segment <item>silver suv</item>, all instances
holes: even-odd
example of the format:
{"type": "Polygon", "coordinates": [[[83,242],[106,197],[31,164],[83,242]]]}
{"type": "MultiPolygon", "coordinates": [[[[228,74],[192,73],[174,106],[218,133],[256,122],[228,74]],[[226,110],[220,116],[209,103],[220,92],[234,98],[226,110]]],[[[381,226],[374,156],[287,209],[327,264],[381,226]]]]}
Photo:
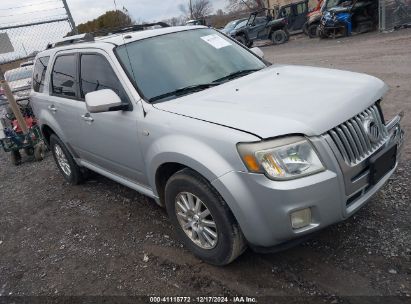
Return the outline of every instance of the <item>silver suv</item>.
{"type": "Polygon", "coordinates": [[[72,184],[80,184],[86,170],[92,170],[155,199],[158,204],[165,207],[179,238],[199,258],[216,265],[228,264],[243,252],[247,246],[259,251],[272,251],[302,240],[311,233],[348,218],[360,209],[387,181],[395,170],[403,134],[400,125],[402,114],[387,122],[379,105],[388,88],[381,80],[363,74],[319,68],[276,64],[272,65],[262,59],[262,52],[258,49],[248,49],[213,29],[196,26],[167,28],[125,33],[94,39],[88,35],[71,37],[54,45],[36,57],[31,98],[45,138],[65,179],[72,184]]]}

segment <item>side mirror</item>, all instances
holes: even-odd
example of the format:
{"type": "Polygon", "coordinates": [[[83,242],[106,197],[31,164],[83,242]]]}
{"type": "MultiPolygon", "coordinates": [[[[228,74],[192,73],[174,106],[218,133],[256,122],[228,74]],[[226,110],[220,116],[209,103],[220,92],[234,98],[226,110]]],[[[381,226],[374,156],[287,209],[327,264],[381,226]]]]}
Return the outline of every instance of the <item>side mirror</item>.
{"type": "Polygon", "coordinates": [[[87,110],[91,113],[99,113],[103,112],[116,111],[121,109],[123,104],[119,96],[115,92],[110,89],[103,89],[105,90],[96,91],[86,94],[85,98],[87,110]]]}
{"type": "Polygon", "coordinates": [[[260,48],[256,47],[252,48],[249,50],[259,57],[263,59],[264,57],[264,53],[260,48]]]}

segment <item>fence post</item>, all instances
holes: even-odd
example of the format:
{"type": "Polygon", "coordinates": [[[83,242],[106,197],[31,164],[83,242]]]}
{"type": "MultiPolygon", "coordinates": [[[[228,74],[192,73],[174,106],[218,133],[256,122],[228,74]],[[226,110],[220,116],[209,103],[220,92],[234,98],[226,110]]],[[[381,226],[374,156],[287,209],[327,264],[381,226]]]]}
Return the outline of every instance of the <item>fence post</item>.
{"type": "Polygon", "coordinates": [[[4,73],[0,64],[0,87],[3,87],[4,90],[9,104],[17,120],[20,127],[24,134],[27,134],[28,130],[28,128],[25,120],[16,101],[12,92],[7,82],[4,77],[4,73]]]}
{"type": "Polygon", "coordinates": [[[386,31],[386,5],[385,0],[379,0],[379,30],[382,32],[386,31]]]}
{"type": "Polygon", "coordinates": [[[77,28],[75,24],[74,20],[72,16],[66,0],[62,0],[63,4],[67,14],[69,22],[71,26],[74,33],[74,34],[78,34],[77,28]]]}

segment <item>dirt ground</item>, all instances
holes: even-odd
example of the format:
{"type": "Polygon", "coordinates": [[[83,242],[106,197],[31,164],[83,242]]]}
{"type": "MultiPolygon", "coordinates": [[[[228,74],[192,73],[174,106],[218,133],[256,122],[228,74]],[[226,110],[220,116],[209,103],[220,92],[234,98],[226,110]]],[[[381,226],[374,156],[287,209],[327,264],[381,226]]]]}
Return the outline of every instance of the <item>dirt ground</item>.
{"type": "Polygon", "coordinates": [[[321,231],[309,241],[286,251],[274,254],[257,254],[249,250],[231,265],[221,268],[210,266],[194,258],[176,239],[164,211],[148,198],[98,175],[93,176],[85,185],[73,187],[68,185],[57,170],[50,155],[43,163],[27,162],[16,168],[11,165],[6,154],[0,151],[0,295],[109,295],[214,296],[218,295],[277,296],[321,296],[320,303],[362,303],[366,301],[383,303],[400,298],[376,298],[363,296],[411,296],[411,210],[410,206],[411,172],[411,118],[411,29],[386,34],[374,33],[344,39],[328,41],[311,40],[301,36],[292,37],[288,44],[263,48],[269,61],[284,64],[299,64],[343,69],[367,73],[383,79],[391,87],[383,107],[390,117],[403,109],[406,113],[403,125],[408,133],[404,151],[398,171],[382,190],[359,212],[349,220],[321,231]]]}

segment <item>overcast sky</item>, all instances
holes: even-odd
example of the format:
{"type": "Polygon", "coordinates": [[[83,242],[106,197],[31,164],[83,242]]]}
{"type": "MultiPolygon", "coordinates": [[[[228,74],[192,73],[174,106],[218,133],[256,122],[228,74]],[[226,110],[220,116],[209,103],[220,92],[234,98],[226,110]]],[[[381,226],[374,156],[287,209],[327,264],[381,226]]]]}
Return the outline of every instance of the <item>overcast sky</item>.
{"type": "MultiPolygon", "coordinates": [[[[61,0],[0,0],[0,26],[5,24],[25,22],[36,19],[43,19],[46,17],[52,17],[64,14],[63,4],[61,0]]],[[[118,9],[126,8],[133,19],[147,21],[157,21],[181,15],[179,7],[182,3],[187,5],[188,0],[116,0],[118,9]]],[[[115,9],[114,0],[66,0],[71,10],[74,19],[76,23],[82,23],[95,18],[102,14],[106,11],[115,9]]],[[[226,7],[226,0],[211,0],[214,10],[226,7]]]]}

